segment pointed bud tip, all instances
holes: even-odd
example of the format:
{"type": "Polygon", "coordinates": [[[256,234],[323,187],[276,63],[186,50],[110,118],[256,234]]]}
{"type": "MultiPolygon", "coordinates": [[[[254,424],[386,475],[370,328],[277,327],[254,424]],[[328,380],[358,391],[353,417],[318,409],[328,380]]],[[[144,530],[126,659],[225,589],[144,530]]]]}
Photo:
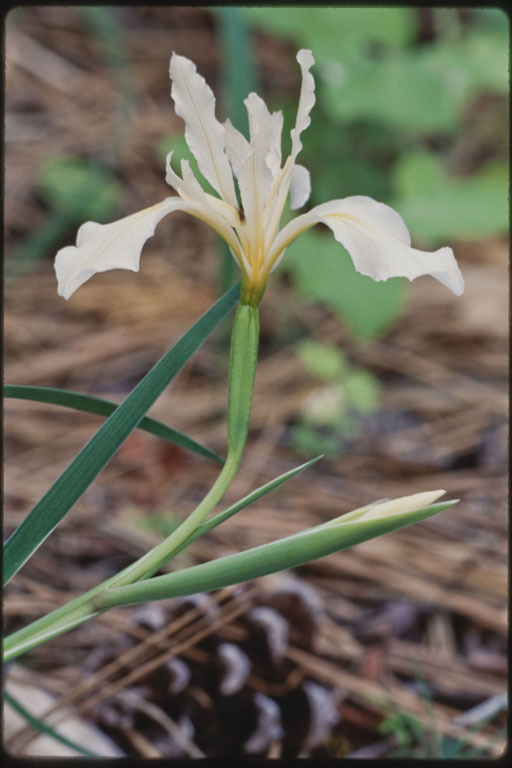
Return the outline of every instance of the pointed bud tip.
{"type": "Polygon", "coordinates": [[[446,490],[437,490],[431,491],[423,492],[387,501],[374,505],[357,520],[360,522],[397,514],[404,514],[418,510],[429,506],[438,500],[441,496],[445,494],[446,490]]]}

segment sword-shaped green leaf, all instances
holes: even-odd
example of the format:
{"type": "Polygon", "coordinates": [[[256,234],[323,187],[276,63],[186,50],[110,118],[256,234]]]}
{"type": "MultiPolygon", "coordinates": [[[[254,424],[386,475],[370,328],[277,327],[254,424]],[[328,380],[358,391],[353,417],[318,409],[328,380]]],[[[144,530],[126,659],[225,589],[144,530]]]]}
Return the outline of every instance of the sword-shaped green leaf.
{"type": "Polygon", "coordinates": [[[173,378],[208,336],[233,308],[239,299],[239,283],[222,296],[153,367],[132,391],[121,405],[119,405],[19,526],[6,543],[4,551],[4,584],[8,582],[52,531],[112,457],[129,434],[139,423],[147,411],[173,378]]]}

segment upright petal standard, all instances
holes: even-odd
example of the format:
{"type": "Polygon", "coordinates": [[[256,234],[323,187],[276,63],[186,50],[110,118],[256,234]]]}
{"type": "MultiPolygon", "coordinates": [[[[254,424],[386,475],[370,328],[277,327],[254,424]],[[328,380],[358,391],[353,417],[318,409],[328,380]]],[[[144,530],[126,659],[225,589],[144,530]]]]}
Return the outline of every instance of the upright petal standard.
{"type": "Polygon", "coordinates": [[[217,194],[209,194],[194,175],[187,161],[181,161],[181,177],[172,167],[172,152],[166,160],[166,181],[178,194],[111,224],[84,223],[79,229],[75,245],[60,249],[55,260],[59,294],[67,298],[95,273],[117,268],[138,270],[141,250],[160,220],[169,213],[180,210],[201,219],[224,238],[242,272],[241,303],[257,306],[264,292],[270,272],[278,265],[288,245],[303,232],[318,223],[325,224],[348,252],[357,271],[378,281],[401,276],[411,280],[423,275],[431,275],[458,296],[464,291],[463,279],[451,249],[445,246],[434,252],[424,252],[411,247],[410,235],[400,215],[390,207],[365,196],[355,196],[324,203],[293,219],[280,232],[279,227],[288,195],[292,210],[304,206],[311,193],[310,173],[295,161],[302,148],[301,134],[310,124],[310,114],[315,102],[315,83],[310,71],[315,61],[311,51],[303,49],[296,55],[303,76],[295,124],[291,132],[291,153],[283,163],[281,149],[283,118],[281,111],[270,113],[264,101],[253,92],[245,100],[249,121],[249,139],[226,120],[222,125],[215,116],[215,96],[191,60],[173,53],[170,64],[171,92],[177,114],[184,120],[186,141],[201,173],[217,194]]]}

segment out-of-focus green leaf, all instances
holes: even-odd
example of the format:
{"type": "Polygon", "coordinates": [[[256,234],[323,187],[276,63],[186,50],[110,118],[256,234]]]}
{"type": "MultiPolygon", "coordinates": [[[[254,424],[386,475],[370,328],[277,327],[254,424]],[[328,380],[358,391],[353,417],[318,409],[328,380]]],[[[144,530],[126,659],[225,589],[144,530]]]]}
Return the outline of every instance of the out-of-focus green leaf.
{"type": "Polygon", "coordinates": [[[122,197],[121,189],[114,176],[106,170],[79,158],[62,156],[55,156],[47,159],[38,171],[39,188],[42,195],[55,210],[43,225],[36,231],[30,234],[10,256],[6,272],[8,277],[15,277],[25,272],[39,259],[51,254],[71,227],[88,219],[104,220],[113,214],[120,204],[122,197]]]}
{"type": "Polygon", "coordinates": [[[401,314],[404,304],[406,292],[405,280],[401,278],[392,278],[385,282],[377,282],[356,272],[351,260],[344,248],[330,235],[324,235],[313,231],[304,233],[290,245],[284,263],[286,270],[290,272],[297,290],[308,301],[321,303],[339,314],[357,338],[372,338],[384,333],[396,320],[401,314]]]}
{"type": "Polygon", "coordinates": [[[352,408],[361,414],[368,414],[373,412],[378,408],[380,386],[377,379],[368,371],[361,369],[352,369],[344,379],[343,383],[345,394],[352,408]]]}
{"type": "Polygon", "coordinates": [[[499,31],[477,29],[471,29],[458,40],[440,40],[420,48],[391,52],[377,60],[367,56],[345,61],[341,52],[336,66],[324,71],[323,104],[335,120],[376,119],[409,132],[427,133],[436,131],[450,132],[455,129],[469,100],[481,92],[488,90],[499,93],[506,93],[509,87],[508,68],[508,45],[499,31]]]}
{"type": "Polygon", "coordinates": [[[506,94],[509,87],[508,58],[508,43],[507,24],[504,17],[503,29],[478,29],[470,30],[458,40],[442,40],[425,48],[418,57],[421,64],[445,83],[445,87],[459,105],[466,103],[470,97],[483,90],[506,94]]]}
{"type": "Polygon", "coordinates": [[[414,9],[406,8],[251,8],[246,11],[251,22],[268,32],[312,49],[316,60],[315,76],[319,82],[318,97],[325,110],[337,123],[358,120],[381,122],[409,133],[453,132],[456,128],[465,106],[472,97],[484,90],[505,93],[508,89],[508,39],[507,18],[503,13],[503,24],[487,23],[487,16],[483,15],[463,29],[457,39],[444,39],[441,28],[438,39],[428,44],[414,47],[415,28],[414,9]]]}
{"type": "Polygon", "coordinates": [[[117,11],[110,7],[84,5],[80,9],[98,42],[101,48],[115,84],[120,106],[120,121],[125,120],[129,111],[136,104],[136,96],[133,77],[130,72],[130,64],[122,28],[116,16],[117,11]]]}
{"type": "Polygon", "coordinates": [[[344,353],[334,345],[321,342],[311,339],[305,339],[297,344],[296,350],[299,358],[303,364],[312,374],[318,378],[326,381],[340,379],[346,371],[347,365],[344,353]]]}
{"type": "Polygon", "coordinates": [[[216,9],[223,61],[223,73],[225,100],[225,112],[235,127],[248,136],[249,130],[248,116],[244,101],[250,92],[258,89],[252,49],[252,42],[243,9],[230,7],[216,9]]]}
{"type": "Polygon", "coordinates": [[[391,48],[401,48],[411,42],[414,32],[413,14],[409,8],[337,8],[304,6],[298,7],[246,8],[246,14],[250,22],[273,35],[280,36],[293,41],[299,45],[311,48],[318,61],[330,58],[354,57],[362,52],[371,52],[371,45],[382,45],[391,48]]]}
{"type": "Polygon", "coordinates": [[[403,137],[395,130],[381,122],[359,120],[353,124],[346,122],[334,122],[326,113],[326,109],[319,105],[315,109],[311,125],[303,135],[303,149],[299,160],[310,170],[312,179],[312,202],[317,204],[330,200],[358,194],[369,195],[382,202],[389,202],[392,197],[392,189],[390,169],[397,156],[404,148],[403,137]]]}
{"type": "Polygon", "coordinates": [[[306,421],[301,421],[292,426],[291,435],[291,442],[294,450],[300,455],[308,456],[313,452],[321,451],[325,456],[330,457],[339,456],[342,449],[342,442],[333,430],[326,431],[320,430],[313,425],[306,421]]]}
{"type": "Polygon", "coordinates": [[[418,52],[410,55],[396,53],[377,61],[367,58],[341,63],[338,76],[333,75],[324,80],[323,97],[322,101],[326,110],[335,121],[342,121],[362,119],[379,120],[408,132],[450,132],[456,127],[464,92],[462,88],[453,87],[446,74],[437,72],[437,59],[424,59],[418,52]]]}
{"type": "Polygon", "coordinates": [[[306,339],[298,344],[296,348],[298,357],[306,368],[319,379],[327,383],[312,390],[302,402],[298,422],[292,426],[291,441],[295,449],[301,454],[320,451],[328,456],[338,455],[345,450],[347,441],[356,437],[362,430],[364,417],[377,410],[379,402],[380,383],[369,371],[351,366],[341,351],[335,346],[310,339],[306,339]]]}
{"type": "Polygon", "coordinates": [[[508,232],[508,170],[504,165],[493,162],[489,163],[476,173],[466,178],[458,178],[448,175],[439,156],[424,149],[404,154],[396,167],[395,180],[397,194],[394,205],[406,222],[415,239],[429,245],[436,245],[448,239],[459,239],[482,238],[508,232]]]}
{"type": "Polygon", "coordinates": [[[112,175],[106,170],[79,158],[58,156],[49,159],[43,164],[39,172],[39,180],[41,192],[57,211],[64,212],[74,219],[101,219],[110,215],[119,206],[122,196],[121,187],[112,175]]]}

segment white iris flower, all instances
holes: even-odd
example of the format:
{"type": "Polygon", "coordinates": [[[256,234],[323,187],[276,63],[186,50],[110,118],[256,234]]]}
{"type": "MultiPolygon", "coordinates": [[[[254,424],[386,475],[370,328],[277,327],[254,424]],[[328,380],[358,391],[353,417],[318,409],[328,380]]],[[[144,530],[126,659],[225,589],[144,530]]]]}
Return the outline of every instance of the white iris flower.
{"type": "Polygon", "coordinates": [[[446,246],[430,253],[411,248],[409,232],[400,215],[388,206],[365,196],[353,196],[324,203],[293,219],[280,230],[280,222],[288,194],[292,210],[302,207],[309,198],[311,187],[309,172],[295,161],[302,147],[301,134],[310,124],[310,112],[315,102],[315,85],[310,69],[315,62],[311,51],[302,49],[296,56],[302,71],[302,83],[295,126],[291,132],[291,154],[283,163],[281,155],[282,112],[270,113],[261,97],[252,92],[245,101],[249,119],[250,140],[243,136],[228,120],[222,125],[215,116],[215,96],[191,60],[173,53],[170,64],[171,92],[177,113],[185,121],[185,138],[203,176],[217,193],[218,197],[205,192],[185,159],[181,163],[181,177],[171,167],[172,152],[167,156],[166,181],[178,194],[130,216],[106,225],[86,221],[78,231],[76,245],[59,249],[55,262],[59,294],[67,298],[95,273],[117,268],[138,271],[141,250],[161,219],[173,211],[184,211],[204,221],[224,238],[242,271],[242,303],[257,305],[263,294],[270,272],[277,266],[287,246],[302,232],[318,223],[326,224],[350,255],[357,271],[378,281],[400,276],[412,279],[428,273],[459,296],[464,291],[463,279],[451,249],[446,246]],[[241,200],[238,204],[236,184],[241,200]]]}

